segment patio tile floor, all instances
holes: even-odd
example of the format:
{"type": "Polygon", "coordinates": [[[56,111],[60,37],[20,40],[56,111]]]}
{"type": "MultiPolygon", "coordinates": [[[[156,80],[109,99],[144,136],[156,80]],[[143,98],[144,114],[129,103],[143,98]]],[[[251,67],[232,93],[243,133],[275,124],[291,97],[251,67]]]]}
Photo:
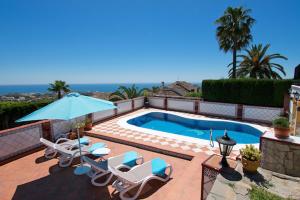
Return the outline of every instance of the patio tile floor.
{"type": "MultiPolygon", "coordinates": [[[[118,194],[113,192],[113,188],[109,185],[104,187],[96,187],[91,184],[89,179],[86,175],[80,176],[76,176],[72,173],[76,165],[66,168],[60,168],[57,163],[57,159],[48,160],[44,158],[42,150],[6,164],[0,167],[0,194],[1,200],[16,199],[14,200],[39,199],[47,200],[54,199],[70,199],[74,200],[79,199],[119,199],[118,194]]],[[[133,147],[112,142],[100,140],[96,138],[92,138],[92,142],[97,142],[101,141],[106,143],[111,150],[110,156],[114,156],[133,149],[143,155],[146,161],[156,157],[160,157],[164,159],[173,166],[174,172],[171,180],[164,184],[158,181],[151,181],[143,191],[140,197],[142,199],[173,199],[172,197],[167,198],[167,193],[180,193],[185,187],[183,184],[181,191],[172,190],[175,187],[181,187],[176,185],[180,184],[183,179],[182,174],[189,172],[188,168],[191,162],[187,160],[177,158],[133,147]]],[[[194,188],[196,192],[193,199],[200,199],[201,168],[201,161],[197,166],[197,175],[200,179],[190,180],[195,181],[194,188]]],[[[198,157],[203,160],[208,157],[204,154],[198,157]]]]}

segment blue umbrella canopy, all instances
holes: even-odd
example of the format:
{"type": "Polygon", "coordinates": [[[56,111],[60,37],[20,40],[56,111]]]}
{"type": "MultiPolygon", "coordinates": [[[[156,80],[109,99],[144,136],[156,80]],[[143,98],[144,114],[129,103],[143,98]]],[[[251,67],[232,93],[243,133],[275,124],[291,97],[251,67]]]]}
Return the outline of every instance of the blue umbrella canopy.
{"type": "Polygon", "coordinates": [[[69,93],[62,98],[38,110],[37,110],[30,114],[22,118],[17,120],[16,122],[20,122],[38,120],[52,119],[65,120],[69,120],[85,115],[95,112],[113,109],[117,107],[112,103],[112,102],[91,97],[82,95],[78,93],[69,93]]]}

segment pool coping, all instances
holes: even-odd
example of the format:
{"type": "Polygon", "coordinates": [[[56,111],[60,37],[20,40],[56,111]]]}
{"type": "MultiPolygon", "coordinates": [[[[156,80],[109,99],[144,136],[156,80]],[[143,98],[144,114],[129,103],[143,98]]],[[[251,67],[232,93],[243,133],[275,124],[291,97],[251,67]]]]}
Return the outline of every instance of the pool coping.
{"type": "MultiPolygon", "coordinates": [[[[190,142],[202,145],[209,145],[209,140],[207,140],[185,136],[175,134],[166,132],[153,130],[145,128],[138,127],[127,123],[128,120],[147,114],[153,112],[159,112],[171,114],[186,118],[200,120],[202,119],[214,121],[221,121],[237,123],[251,126],[252,127],[257,129],[262,132],[262,136],[265,132],[269,131],[268,128],[255,124],[254,124],[232,120],[220,119],[212,118],[204,116],[190,116],[184,113],[181,113],[172,111],[158,110],[160,111],[148,110],[150,111],[145,111],[127,116],[124,117],[118,120],[117,123],[120,127],[148,134],[157,136],[161,136],[174,139],[181,140],[186,142],[190,142]]],[[[238,144],[233,147],[233,150],[238,150],[244,147],[245,147],[246,144],[238,144]]],[[[258,148],[259,148],[259,143],[254,143],[253,145],[258,148]]],[[[218,146],[218,142],[214,141],[214,146],[218,146]]]]}

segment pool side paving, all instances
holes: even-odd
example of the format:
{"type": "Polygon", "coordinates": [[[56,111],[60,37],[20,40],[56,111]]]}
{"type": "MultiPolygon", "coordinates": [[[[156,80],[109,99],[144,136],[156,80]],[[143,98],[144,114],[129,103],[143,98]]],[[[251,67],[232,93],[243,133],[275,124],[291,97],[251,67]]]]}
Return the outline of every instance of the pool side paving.
{"type": "MultiPolygon", "coordinates": [[[[118,123],[120,119],[146,111],[161,111],[158,109],[141,109],[110,120],[105,121],[93,126],[92,130],[87,133],[94,137],[104,138],[109,140],[121,142],[125,144],[141,146],[145,146],[149,149],[160,151],[173,152],[179,154],[184,154],[189,155],[186,157],[193,157],[199,153],[203,153],[208,155],[217,154],[219,153],[219,148],[216,146],[212,147],[209,145],[209,141],[207,141],[207,144],[200,144],[189,142],[184,141],[177,139],[160,136],[153,135],[121,127],[118,123]]],[[[183,115],[194,117],[201,119],[207,118],[204,116],[186,113],[183,115]]],[[[230,157],[234,158],[238,155],[240,151],[236,150],[231,153],[230,157]]],[[[180,113],[181,115],[184,113],[180,113]]]]}

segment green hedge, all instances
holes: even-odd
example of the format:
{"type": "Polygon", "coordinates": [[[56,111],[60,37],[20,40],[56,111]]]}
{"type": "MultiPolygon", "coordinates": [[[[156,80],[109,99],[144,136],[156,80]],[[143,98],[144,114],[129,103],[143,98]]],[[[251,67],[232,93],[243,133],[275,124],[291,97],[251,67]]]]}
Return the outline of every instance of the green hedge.
{"type": "Polygon", "coordinates": [[[20,125],[22,125],[22,123],[15,123],[15,119],[16,120],[40,108],[50,103],[52,101],[50,100],[41,100],[43,101],[31,102],[0,102],[0,130],[14,127],[20,125]]]}
{"type": "Polygon", "coordinates": [[[221,79],[219,80],[203,80],[202,85],[202,96],[204,100],[211,101],[229,103],[233,103],[249,105],[263,106],[278,107],[282,107],[284,99],[284,94],[288,92],[293,82],[294,81],[289,79],[283,80],[267,80],[245,79],[221,79]]]}

